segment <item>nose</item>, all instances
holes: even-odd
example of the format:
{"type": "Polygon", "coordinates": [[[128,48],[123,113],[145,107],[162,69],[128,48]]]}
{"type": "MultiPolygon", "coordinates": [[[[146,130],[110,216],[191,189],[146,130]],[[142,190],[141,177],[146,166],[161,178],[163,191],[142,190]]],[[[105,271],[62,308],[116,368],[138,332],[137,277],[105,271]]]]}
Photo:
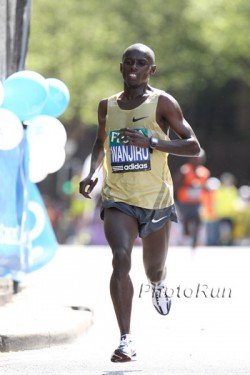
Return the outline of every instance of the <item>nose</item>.
{"type": "Polygon", "coordinates": [[[137,69],[137,63],[135,60],[131,65],[131,71],[136,71],[137,69]]]}

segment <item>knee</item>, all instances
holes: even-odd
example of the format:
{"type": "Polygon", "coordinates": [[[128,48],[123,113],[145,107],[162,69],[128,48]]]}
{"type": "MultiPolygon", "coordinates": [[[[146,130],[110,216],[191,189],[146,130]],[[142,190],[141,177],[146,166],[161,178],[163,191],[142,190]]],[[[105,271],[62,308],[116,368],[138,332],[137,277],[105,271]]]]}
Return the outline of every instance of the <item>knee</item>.
{"type": "Polygon", "coordinates": [[[150,266],[145,270],[147,278],[148,278],[150,282],[156,283],[165,279],[166,275],[166,266],[162,267],[159,265],[153,265],[155,266],[150,266]]]}
{"type": "Polygon", "coordinates": [[[113,252],[113,259],[112,264],[114,273],[118,276],[119,275],[127,275],[129,272],[131,268],[131,257],[128,252],[124,249],[120,249],[113,252]]]}

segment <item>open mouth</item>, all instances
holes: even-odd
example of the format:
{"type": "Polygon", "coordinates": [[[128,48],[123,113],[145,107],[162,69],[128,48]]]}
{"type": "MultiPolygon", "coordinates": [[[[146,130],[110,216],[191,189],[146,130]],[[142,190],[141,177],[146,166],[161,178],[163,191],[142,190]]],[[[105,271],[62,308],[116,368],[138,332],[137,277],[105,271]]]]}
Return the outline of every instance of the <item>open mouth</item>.
{"type": "Polygon", "coordinates": [[[137,75],[133,73],[130,73],[129,76],[129,78],[133,80],[137,79],[137,75]]]}

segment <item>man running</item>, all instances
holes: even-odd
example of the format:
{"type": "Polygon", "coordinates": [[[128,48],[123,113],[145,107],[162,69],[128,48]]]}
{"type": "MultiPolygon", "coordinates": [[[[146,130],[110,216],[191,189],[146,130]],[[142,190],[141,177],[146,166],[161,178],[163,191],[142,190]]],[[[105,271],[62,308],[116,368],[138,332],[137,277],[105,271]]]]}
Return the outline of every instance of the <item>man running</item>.
{"type": "Polygon", "coordinates": [[[96,139],[93,146],[90,170],[88,176],[80,182],[79,192],[88,199],[97,181],[94,177],[95,172],[103,159],[103,178],[101,217],[104,221],[104,227],[105,235],[113,254],[113,271],[110,282],[110,292],[121,336],[119,345],[110,358],[112,362],[123,362],[133,360],[136,356],[131,337],[131,316],[133,292],[133,285],[129,275],[131,266],[131,255],[135,239],[138,235],[142,238],[143,260],[146,275],[152,286],[152,298],[153,304],[159,314],[168,315],[171,304],[171,300],[167,297],[165,280],[166,276],[166,261],[171,222],[177,220],[173,196],[173,186],[168,164],[168,154],[183,156],[197,156],[200,151],[200,145],[191,127],[184,118],[180,106],[172,96],[161,90],[149,86],[149,80],[156,70],[154,51],[147,46],[142,44],[135,44],[130,46],[124,51],[120,65],[120,70],[123,80],[123,91],[100,101],[98,111],[98,126],[96,139]],[[169,135],[170,127],[180,139],[170,140],[169,135]]]}

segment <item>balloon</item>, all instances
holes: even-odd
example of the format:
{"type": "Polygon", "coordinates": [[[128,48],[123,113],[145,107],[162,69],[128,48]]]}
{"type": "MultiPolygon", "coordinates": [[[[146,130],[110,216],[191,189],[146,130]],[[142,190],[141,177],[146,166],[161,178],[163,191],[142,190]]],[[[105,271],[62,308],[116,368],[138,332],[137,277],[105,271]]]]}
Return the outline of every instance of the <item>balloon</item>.
{"type": "Polygon", "coordinates": [[[65,112],[66,108],[67,108],[69,103],[70,97],[69,91],[66,85],[61,81],[57,79],[53,78],[48,78],[47,80],[49,91],[47,99],[45,105],[42,110],[41,114],[49,115],[54,117],[58,117],[65,112]]]}
{"type": "Polygon", "coordinates": [[[0,108],[0,149],[3,150],[9,150],[15,148],[21,141],[23,137],[23,127],[21,122],[15,114],[8,110],[3,108],[0,108]]]}
{"type": "Polygon", "coordinates": [[[29,143],[37,142],[44,143],[45,147],[49,143],[64,147],[66,143],[67,139],[67,134],[65,129],[61,122],[57,119],[53,117],[45,115],[39,115],[30,120],[26,122],[27,126],[27,138],[29,143]]]}
{"type": "Polygon", "coordinates": [[[48,172],[47,171],[47,166],[48,162],[47,157],[47,149],[45,153],[45,147],[44,143],[43,145],[36,143],[29,147],[29,178],[31,182],[37,183],[43,180],[47,177],[48,172]]]}
{"type": "Polygon", "coordinates": [[[0,80],[0,107],[2,105],[4,98],[4,88],[2,83],[0,80]]]}
{"type": "Polygon", "coordinates": [[[48,84],[45,78],[39,74],[35,72],[31,71],[21,71],[13,74],[8,77],[3,83],[4,89],[5,94],[3,102],[2,107],[10,110],[18,116],[21,121],[24,121],[40,114],[45,104],[49,92],[48,88],[48,84]]]}
{"type": "Polygon", "coordinates": [[[66,157],[65,149],[61,146],[54,145],[50,143],[49,144],[39,143],[36,142],[31,145],[29,149],[29,156],[30,160],[29,167],[30,180],[33,182],[38,182],[45,178],[49,173],[53,173],[59,170],[63,165],[65,161],[66,157]]]}
{"type": "Polygon", "coordinates": [[[66,157],[65,149],[61,147],[56,149],[55,149],[53,153],[51,153],[51,156],[48,164],[48,168],[47,169],[48,173],[53,173],[59,170],[63,165],[65,161],[66,157]]]}
{"type": "Polygon", "coordinates": [[[27,139],[29,146],[29,156],[30,160],[29,171],[31,182],[38,182],[42,180],[50,173],[54,173],[62,167],[65,161],[66,155],[64,148],[67,140],[67,136],[65,128],[59,120],[53,117],[46,115],[39,115],[25,122],[27,125],[27,139]]]}
{"type": "Polygon", "coordinates": [[[36,183],[43,181],[47,176],[47,175],[46,171],[45,171],[40,168],[34,163],[30,162],[29,165],[29,178],[31,182],[36,183]]]}

